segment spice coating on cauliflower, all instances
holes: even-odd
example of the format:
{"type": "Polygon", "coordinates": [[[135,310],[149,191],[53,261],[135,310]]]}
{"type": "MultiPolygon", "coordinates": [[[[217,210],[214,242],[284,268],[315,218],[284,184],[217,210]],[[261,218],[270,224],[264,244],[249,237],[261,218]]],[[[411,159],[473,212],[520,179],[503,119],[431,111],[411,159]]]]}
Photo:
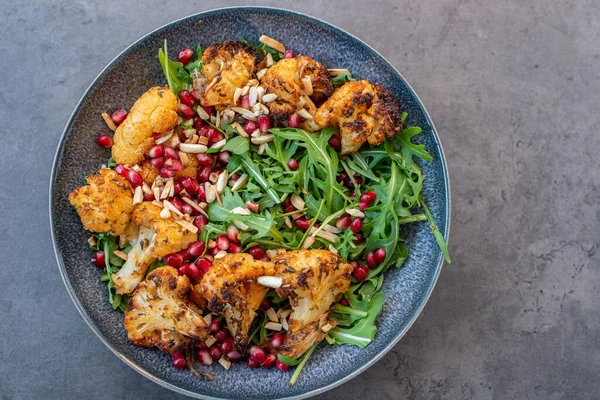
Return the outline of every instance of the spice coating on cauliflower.
{"type": "Polygon", "coordinates": [[[377,145],[383,142],[386,137],[393,138],[397,131],[401,129],[399,105],[391,92],[379,84],[374,85],[365,79],[360,81],[348,82],[336,90],[331,97],[320,106],[315,116],[317,124],[322,128],[335,124],[339,125],[342,142],[342,148],[340,154],[346,154],[358,151],[365,141],[372,145],[377,145]]]}
{"type": "Polygon", "coordinates": [[[127,180],[110,169],[100,169],[98,173],[91,176],[87,179],[88,185],[79,188],[70,193],[69,198],[70,203],[76,208],[85,229],[91,232],[103,233],[107,232],[113,235],[118,236],[124,232],[130,219],[134,207],[132,190],[127,180]]]}
{"type": "Polygon", "coordinates": [[[153,132],[164,134],[174,129],[178,121],[178,101],[176,96],[169,88],[153,87],[142,95],[133,105],[126,119],[118,127],[114,136],[114,144],[112,148],[112,156],[115,161],[126,165],[134,165],[144,160],[146,152],[154,145],[153,132]]]}
{"type": "Polygon", "coordinates": [[[128,308],[125,314],[125,328],[128,333],[128,338],[137,345],[148,347],[158,347],[162,352],[174,353],[182,350],[189,345],[191,339],[205,339],[208,335],[208,328],[199,310],[188,300],[191,287],[189,280],[186,276],[180,276],[173,267],[162,267],[151,272],[145,280],[141,282],[129,301],[128,308]]]}

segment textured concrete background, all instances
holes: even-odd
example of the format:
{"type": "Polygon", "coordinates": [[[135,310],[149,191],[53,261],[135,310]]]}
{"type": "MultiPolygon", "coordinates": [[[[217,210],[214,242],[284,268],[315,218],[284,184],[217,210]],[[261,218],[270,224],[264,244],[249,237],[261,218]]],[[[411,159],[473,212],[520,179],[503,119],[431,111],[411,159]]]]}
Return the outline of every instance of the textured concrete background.
{"type": "MultiPolygon", "coordinates": [[[[320,398],[493,399],[517,398],[538,399],[597,398],[600,391],[599,227],[600,161],[600,116],[600,3],[594,0],[580,1],[545,0],[488,2],[471,0],[430,1],[395,1],[300,2],[276,1],[256,3],[295,9],[325,19],[353,33],[375,47],[401,71],[424,101],[442,137],[451,173],[453,216],[450,247],[453,263],[442,272],[438,285],[422,316],[396,348],[365,373],[320,398]]],[[[205,9],[248,2],[178,2],[146,1],[142,9],[125,1],[30,1],[23,4],[1,0],[0,5],[0,117],[3,141],[0,152],[0,208],[3,214],[0,235],[0,394],[2,399],[58,398],[159,399],[179,397],[143,378],[112,355],[85,325],[65,291],[51,249],[47,207],[47,190],[52,157],[62,129],[81,95],[97,74],[120,51],[147,32],[170,21],[205,9]]]]}

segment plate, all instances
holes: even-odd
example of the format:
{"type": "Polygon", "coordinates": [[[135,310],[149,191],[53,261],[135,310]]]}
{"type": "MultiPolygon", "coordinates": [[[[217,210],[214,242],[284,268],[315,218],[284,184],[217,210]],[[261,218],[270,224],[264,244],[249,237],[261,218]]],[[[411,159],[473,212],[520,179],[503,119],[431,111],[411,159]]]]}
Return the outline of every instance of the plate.
{"type": "Polygon", "coordinates": [[[67,198],[70,192],[84,183],[84,177],[93,174],[110,156],[109,152],[94,144],[96,135],[108,131],[100,115],[103,111],[123,107],[129,108],[137,98],[151,86],[166,83],[156,56],[166,38],[173,58],[175,49],[200,43],[204,47],[216,42],[243,37],[255,43],[262,33],[275,38],[297,53],[307,54],[330,68],[348,68],[354,76],[380,83],[392,91],[401,102],[403,111],[408,112],[408,124],[422,127],[423,131],[417,141],[422,142],[435,160],[421,163],[425,177],[423,195],[444,237],[448,237],[450,214],[450,190],[446,166],[439,138],[428,114],[415,92],[395,68],[373,49],[352,35],[323,21],[298,13],[273,8],[237,7],[204,12],[168,24],[148,34],[130,46],[111,62],[93,82],[80,101],[67,124],[56,153],[50,185],[50,214],[52,238],[59,267],[67,289],[79,311],[94,332],[123,361],[151,380],[168,388],[193,397],[260,399],[287,398],[305,398],[328,390],[358,375],[378,360],[398,342],[416,319],[431,294],[442,265],[442,255],[426,222],[402,226],[401,233],[406,240],[410,255],[403,268],[388,270],[384,283],[385,303],[378,319],[378,332],[373,342],[363,350],[349,346],[322,346],[314,353],[295,386],[289,386],[289,374],[275,369],[249,369],[244,363],[234,364],[229,372],[215,364],[210,370],[214,375],[214,381],[198,379],[188,371],[172,368],[169,356],[156,350],[136,346],[128,340],[123,324],[123,314],[112,309],[108,302],[105,284],[100,281],[101,271],[90,263],[91,254],[87,242],[88,235],[67,198]]]}

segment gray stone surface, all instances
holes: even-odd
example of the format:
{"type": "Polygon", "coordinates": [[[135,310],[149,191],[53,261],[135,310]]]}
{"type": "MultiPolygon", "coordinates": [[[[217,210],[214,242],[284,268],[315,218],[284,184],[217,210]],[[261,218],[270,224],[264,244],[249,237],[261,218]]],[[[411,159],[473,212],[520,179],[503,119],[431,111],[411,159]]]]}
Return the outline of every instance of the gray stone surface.
{"type": "MultiPolygon", "coordinates": [[[[600,278],[598,267],[600,168],[597,153],[600,149],[600,118],[597,110],[600,98],[600,6],[596,1],[531,0],[494,2],[453,0],[432,2],[412,1],[338,2],[259,2],[306,12],[332,22],[365,40],[386,56],[409,80],[428,108],[442,138],[451,173],[453,214],[450,251],[454,262],[443,270],[437,287],[422,316],[396,348],[365,373],[320,398],[494,399],[515,398],[534,399],[597,398],[600,387],[600,312],[598,306],[600,278]]],[[[62,129],[85,88],[113,57],[143,34],[170,21],[204,9],[249,2],[213,3],[146,1],[142,9],[125,1],[32,1],[21,3],[0,1],[0,115],[3,143],[0,149],[0,209],[3,213],[0,235],[0,394],[2,399],[59,398],[158,399],[179,397],[145,379],[114,357],[91,332],[72,305],[61,280],[50,243],[47,210],[47,191],[51,161],[62,129]]]]}

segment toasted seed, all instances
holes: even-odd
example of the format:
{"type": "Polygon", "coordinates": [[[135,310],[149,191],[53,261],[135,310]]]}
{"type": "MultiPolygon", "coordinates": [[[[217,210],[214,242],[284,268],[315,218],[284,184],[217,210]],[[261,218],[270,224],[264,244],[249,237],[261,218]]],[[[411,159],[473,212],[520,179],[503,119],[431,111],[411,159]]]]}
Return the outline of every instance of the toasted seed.
{"type": "Polygon", "coordinates": [[[283,318],[280,319],[280,324],[281,324],[283,329],[287,331],[289,328],[288,324],[287,319],[283,318]]]}
{"type": "Polygon", "coordinates": [[[198,106],[196,110],[196,111],[201,119],[206,120],[210,119],[210,115],[205,111],[203,107],[199,106],[198,106]]]}
{"type": "Polygon", "coordinates": [[[191,138],[197,132],[196,129],[192,128],[188,128],[183,131],[185,136],[188,138],[191,138]]]}
{"type": "Polygon", "coordinates": [[[102,114],[102,118],[103,118],[106,124],[113,132],[117,130],[117,127],[112,120],[108,113],[104,112],[102,114]]]}
{"type": "Polygon", "coordinates": [[[242,89],[242,96],[244,96],[248,94],[250,87],[248,84],[242,89]]]}
{"type": "Polygon", "coordinates": [[[271,259],[275,258],[278,254],[279,253],[275,250],[271,249],[267,250],[265,251],[267,252],[265,252],[270,259],[271,259]]]}
{"type": "Polygon", "coordinates": [[[167,209],[172,212],[181,217],[183,216],[183,213],[176,208],[172,203],[167,200],[163,200],[163,206],[166,210],[167,209]]]}
{"type": "Polygon", "coordinates": [[[260,42],[280,52],[284,53],[285,51],[285,46],[281,43],[276,40],[265,35],[261,35],[259,39],[260,42]]]}
{"type": "Polygon", "coordinates": [[[229,360],[224,356],[223,356],[217,361],[227,370],[229,370],[232,364],[230,360],[229,360]]]}
{"type": "Polygon", "coordinates": [[[337,249],[332,245],[334,244],[330,244],[329,247],[329,251],[334,254],[338,254],[338,253],[337,249]]]}
{"type": "Polygon", "coordinates": [[[216,188],[217,192],[221,194],[223,193],[226,186],[228,177],[228,173],[227,170],[225,170],[219,174],[216,184],[216,188]]]}
{"type": "Polygon", "coordinates": [[[243,174],[235,183],[232,187],[232,191],[234,192],[241,189],[248,181],[249,177],[247,174],[243,174]]]}
{"type": "Polygon", "coordinates": [[[255,118],[254,114],[250,111],[246,109],[239,107],[232,107],[231,109],[236,112],[243,116],[244,118],[252,120],[255,120],[255,118]]]}
{"type": "Polygon", "coordinates": [[[249,86],[257,86],[259,83],[257,79],[250,79],[247,84],[249,86]]]}
{"type": "Polygon", "coordinates": [[[264,87],[260,86],[258,87],[257,88],[258,101],[261,102],[264,95],[265,91],[264,87]]]}
{"type": "Polygon", "coordinates": [[[238,131],[238,132],[241,136],[245,137],[249,137],[249,135],[245,130],[242,125],[237,122],[236,122],[231,125],[238,131]]]}
{"type": "Polygon", "coordinates": [[[328,232],[335,234],[341,233],[343,231],[335,226],[334,226],[327,224],[323,224],[322,227],[322,229],[328,232]]]}
{"type": "Polygon", "coordinates": [[[258,145],[270,142],[274,140],[274,135],[270,134],[265,134],[255,138],[251,138],[251,142],[258,145]]]}
{"type": "Polygon", "coordinates": [[[212,249],[212,248],[216,247],[216,241],[211,239],[211,240],[208,241],[207,246],[208,249],[212,249]]]}
{"type": "Polygon", "coordinates": [[[213,144],[210,148],[215,149],[220,149],[224,147],[227,141],[225,140],[227,139],[224,139],[220,141],[213,144]]]}
{"type": "Polygon", "coordinates": [[[350,215],[354,217],[360,218],[364,218],[365,216],[365,214],[361,211],[357,209],[349,208],[348,208],[344,211],[350,215]]]}
{"type": "Polygon", "coordinates": [[[333,328],[331,324],[330,325],[329,323],[321,327],[321,331],[325,333],[326,333],[332,329],[333,328]]]}
{"type": "Polygon", "coordinates": [[[149,185],[145,182],[143,182],[142,187],[143,193],[150,194],[152,194],[152,191],[149,185]]]}
{"type": "Polygon", "coordinates": [[[263,155],[266,149],[266,144],[262,143],[264,144],[260,144],[258,148],[257,152],[259,155],[263,155]]]}
{"type": "Polygon", "coordinates": [[[291,222],[291,218],[290,220],[289,216],[285,216],[284,221],[285,224],[288,228],[292,228],[293,227],[291,222]]]}
{"type": "Polygon", "coordinates": [[[218,176],[217,172],[212,172],[209,176],[209,181],[214,184],[217,180],[219,175],[218,176]]]}
{"type": "Polygon", "coordinates": [[[269,70],[266,68],[264,68],[262,69],[256,73],[256,75],[259,80],[263,78],[263,77],[266,73],[269,70]]]}
{"type": "Polygon", "coordinates": [[[211,184],[207,182],[205,184],[206,202],[209,204],[215,201],[216,197],[216,191],[215,187],[211,184]]]}
{"type": "Polygon", "coordinates": [[[249,103],[251,107],[255,105],[257,101],[257,90],[255,86],[252,86],[249,90],[249,103]]]}
{"type": "Polygon", "coordinates": [[[336,76],[346,74],[350,74],[350,71],[347,69],[328,69],[328,72],[330,76],[336,76]]]}
{"type": "Polygon", "coordinates": [[[114,255],[123,260],[127,260],[128,257],[127,254],[120,250],[115,250],[113,253],[114,255]]]}
{"type": "Polygon", "coordinates": [[[88,238],[88,244],[91,246],[95,246],[97,243],[96,238],[94,236],[90,236],[90,238],[88,238]]]}
{"type": "Polygon", "coordinates": [[[267,308],[266,314],[269,320],[273,322],[278,322],[279,320],[277,316],[277,314],[273,308],[272,307],[268,309],[267,308]]]}
{"type": "Polygon", "coordinates": [[[171,215],[169,210],[165,208],[163,208],[160,213],[160,217],[164,219],[170,218],[171,215]]]}
{"type": "Polygon", "coordinates": [[[263,103],[269,103],[277,99],[277,95],[273,93],[270,93],[263,95],[262,100],[263,103]]]}
{"type": "Polygon", "coordinates": [[[141,203],[143,200],[143,195],[144,197],[142,186],[137,186],[134,192],[133,201],[134,206],[135,205],[141,203]]]}
{"type": "Polygon", "coordinates": [[[308,120],[312,120],[314,118],[306,109],[302,109],[298,111],[298,115],[299,115],[303,118],[308,120]]]}
{"type": "Polygon", "coordinates": [[[282,327],[283,326],[279,323],[275,322],[269,322],[264,325],[265,329],[276,331],[281,331],[282,327]]]}
{"type": "Polygon", "coordinates": [[[245,231],[249,230],[249,226],[244,223],[241,221],[234,220],[233,223],[236,227],[243,231],[245,231]]]}
{"type": "Polygon", "coordinates": [[[212,314],[208,313],[210,314],[205,315],[203,318],[206,324],[209,325],[211,324],[212,320],[212,314]]]}
{"type": "Polygon", "coordinates": [[[281,318],[286,318],[291,314],[292,310],[290,309],[280,309],[278,312],[278,316],[281,318]]]}
{"type": "Polygon", "coordinates": [[[252,214],[248,208],[236,207],[229,212],[232,214],[241,215],[245,215],[247,216],[252,214]]]}
{"type": "Polygon", "coordinates": [[[305,206],[305,203],[303,199],[298,195],[294,193],[294,194],[291,195],[291,199],[290,199],[293,206],[298,210],[304,210],[305,206]]]}
{"type": "Polygon", "coordinates": [[[179,151],[179,156],[183,167],[187,167],[189,165],[190,161],[186,153],[181,151],[179,151]]]}
{"type": "Polygon", "coordinates": [[[263,114],[263,111],[260,103],[256,103],[252,108],[252,110],[255,116],[257,116],[257,117],[263,114]]]}
{"type": "Polygon", "coordinates": [[[302,248],[305,249],[307,249],[311,247],[315,242],[316,241],[314,237],[310,236],[308,237],[307,237],[303,244],[302,248]]]}
{"type": "Polygon", "coordinates": [[[257,278],[257,283],[261,284],[261,285],[276,289],[277,288],[281,287],[281,286],[283,282],[282,278],[273,276],[261,276],[257,278]]]}
{"type": "Polygon", "coordinates": [[[163,136],[155,140],[155,144],[161,144],[165,142],[170,139],[173,134],[173,132],[172,132],[165,136],[163,136]]]}
{"type": "Polygon", "coordinates": [[[187,153],[192,153],[196,154],[201,153],[206,153],[208,149],[208,147],[202,144],[181,143],[183,144],[180,144],[180,150],[187,153]]]}
{"type": "Polygon", "coordinates": [[[175,222],[188,231],[192,233],[196,233],[198,232],[198,228],[196,226],[189,222],[184,220],[176,220],[175,222]]]}
{"type": "Polygon", "coordinates": [[[266,60],[266,66],[268,67],[272,67],[270,66],[274,65],[274,61],[271,54],[269,53],[267,53],[266,60]]]}
{"type": "Polygon", "coordinates": [[[220,250],[214,257],[214,259],[219,259],[224,257],[228,254],[227,253],[225,250],[220,250]]]}
{"type": "Polygon", "coordinates": [[[217,339],[211,335],[205,341],[205,343],[207,347],[211,347],[213,345],[217,342],[217,339]]]}
{"type": "Polygon", "coordinates": [[[329,232],[319,229],[312,227],[314,228],[311,228],[310,232],[313,237],[316,236],[320,237],[328,241],[333,243],[337,240],[337,236],[329,232]]]}
{"type": "Polygon", "coordinates": [[[233,99],[233,104],[237,104],[240,97],[241,97],[243,90],[242,88],[236,88],[233,99]]]}

